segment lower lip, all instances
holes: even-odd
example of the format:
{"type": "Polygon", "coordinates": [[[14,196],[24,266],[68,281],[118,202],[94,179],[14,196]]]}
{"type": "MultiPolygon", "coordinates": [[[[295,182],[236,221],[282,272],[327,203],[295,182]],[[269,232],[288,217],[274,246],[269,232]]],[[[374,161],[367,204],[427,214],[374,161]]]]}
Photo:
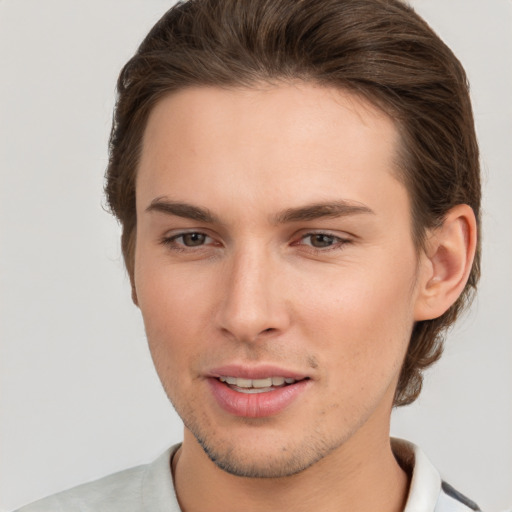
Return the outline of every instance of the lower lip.
{"type": "Polygon", "coordinates": [[[304,380],[269,391],[260,393],[246,393],[235,391],[227,385],[221,382],[216,378],[209,378],[208,381],[214,397],[221,408],[232,415],[250,418],[256,418],[272,416],[281,412],[296,400],[309,387],[310,380],[304,380]]]}

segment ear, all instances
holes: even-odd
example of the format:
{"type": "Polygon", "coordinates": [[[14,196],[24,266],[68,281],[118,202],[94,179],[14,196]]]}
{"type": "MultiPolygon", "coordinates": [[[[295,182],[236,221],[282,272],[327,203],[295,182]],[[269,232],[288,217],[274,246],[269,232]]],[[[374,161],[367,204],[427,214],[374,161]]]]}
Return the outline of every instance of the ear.
{"type": "Polygon", "coordinates": [[[460,295],[464,289],[470,273],[477,245],[477,228],[475,216],[471,207],[465,204],[460,204],[451,209],[446,216],[441,226],[434,229],[429,233],[424,254],[422,256],[417,300],[415,306],[415,321],[437,318],[447,311],[460,295]]]}

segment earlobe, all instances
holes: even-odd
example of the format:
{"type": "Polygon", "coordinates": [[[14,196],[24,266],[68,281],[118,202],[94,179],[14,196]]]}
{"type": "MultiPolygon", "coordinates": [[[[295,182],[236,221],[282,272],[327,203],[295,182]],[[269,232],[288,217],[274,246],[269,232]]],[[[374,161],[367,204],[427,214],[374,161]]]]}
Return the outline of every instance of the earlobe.
{"type": "Polygon", "coordinates": [[[470,206],[461,203],[450,210],[443,221],[442,225],[432,230],[427,241],[422,266],[415,312],[415,321],[431,319],[441,316],[457,299],[464,289],[470,273],[476,249],[477,227],[474,212],[470,206]]]}

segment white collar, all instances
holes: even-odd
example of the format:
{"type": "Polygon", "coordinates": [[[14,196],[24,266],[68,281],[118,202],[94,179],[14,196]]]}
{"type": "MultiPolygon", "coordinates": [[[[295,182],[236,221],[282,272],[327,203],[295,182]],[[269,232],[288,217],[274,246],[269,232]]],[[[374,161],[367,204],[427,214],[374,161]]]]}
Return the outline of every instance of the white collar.
{"type": "Polygon", "coordinates": [[[441,478],[439,473],[421,449],[412,443],[401,439],[393,438],[391,440],[393,452],[402,467],[412,475],[408,497],[404,512],[434,512],[441,492],[441,478]]]}

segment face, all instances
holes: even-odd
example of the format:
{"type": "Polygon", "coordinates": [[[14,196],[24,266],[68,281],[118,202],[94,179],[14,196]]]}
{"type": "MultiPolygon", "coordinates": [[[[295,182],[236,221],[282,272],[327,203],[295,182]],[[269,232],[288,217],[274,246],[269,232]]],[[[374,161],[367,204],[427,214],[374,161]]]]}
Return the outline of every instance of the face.
{"type": "Polygon", "coordinates": [[[387,432],[394,391],[415,318],[419,258],[413,243],[408,194],[393,172],[398,135],[392,121],[369,104],[346,92],[301,83],[247,89],[194,88],[170,95],[156,105],[147,123],[137,181],[137,232],[134,279],[137,302],[141,310],[153,359],[165,390],[185,424],[185,445],[198,442],[218,466],[236,475],[277,477],[296,473],[350,445],[387,432]]]}

